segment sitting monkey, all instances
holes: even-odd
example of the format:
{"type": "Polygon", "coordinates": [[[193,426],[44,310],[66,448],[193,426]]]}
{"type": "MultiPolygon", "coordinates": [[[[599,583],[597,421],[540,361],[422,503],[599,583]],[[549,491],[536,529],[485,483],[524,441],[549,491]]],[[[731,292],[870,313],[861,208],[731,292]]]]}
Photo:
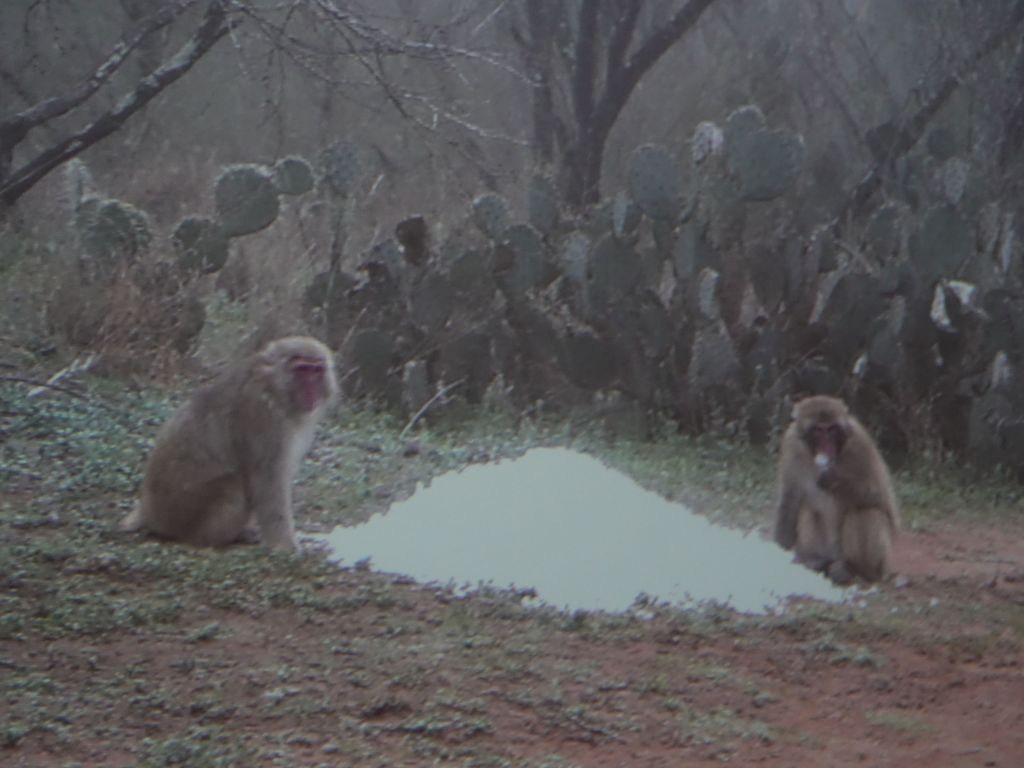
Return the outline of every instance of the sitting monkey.
{"type": "Polygon", "coordinates": [[[888,574],[891,546],[899,526],[899,514],[888,469],[874,442],[859,421],[851,415],[843,400],[819,394],[799,401],[793,409],[793,421],[782,438],[779,477],[780,492],[775,524],[775,541],[786,550],[795,546],[797,560],[813,570],[822,571],[838,584],[847,584],[857,577],[869,582],[881,580],[888,574]]]}
{"type": "Polygon", "coordinates": [[[311,444],[316,424],[338,391],[330,349],[310,337],[289,337],[276,340],[196,391],[161,428],[145,467],[140,501],[122,523],[123,530],[145,530],[160,536],[202,546],[222,546],[241,540],[256,524],[263,544],[290,551],[296,548],[291,505],[291,484],[300,462],[311,444]]]}

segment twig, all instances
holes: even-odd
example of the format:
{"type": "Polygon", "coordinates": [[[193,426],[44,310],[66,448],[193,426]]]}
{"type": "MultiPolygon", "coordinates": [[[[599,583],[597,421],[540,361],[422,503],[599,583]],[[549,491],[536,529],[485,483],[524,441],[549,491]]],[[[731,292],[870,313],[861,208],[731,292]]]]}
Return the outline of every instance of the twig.
{"type": "MultiPolygon", "coordinates": [[[[77,358],[64,368],[50,376],[45,382],[37,384],[38,385],[28,392],[27,398],[31,399],[41,394],[46,388],[61,389],[55,385],[62,380],[77,373],[88,371],[98,359],[97,355],[93,353],[89,353],[84,360],[77,358]]],[[[70,391],[65,389],[60,391],[70,391]]]]}
{"type": "Polygon", "coordinates": [[[34,389],[29,392],[29,397],[45,388],[61,392],[84,400],[87,399],[83,394],[67,387],[26,377],[16,376],[0,375],[0,381],[12,382],[33,385],[34,389]]]}
{"type": "Polygon", "coordinates": [[[445,395],[451,390],[465,382],[465,377],[443,387],[429,400],[424,404],[410,420],[401,432],[398,439],[402,440],[418,421],[434,403],[445,395]]]}

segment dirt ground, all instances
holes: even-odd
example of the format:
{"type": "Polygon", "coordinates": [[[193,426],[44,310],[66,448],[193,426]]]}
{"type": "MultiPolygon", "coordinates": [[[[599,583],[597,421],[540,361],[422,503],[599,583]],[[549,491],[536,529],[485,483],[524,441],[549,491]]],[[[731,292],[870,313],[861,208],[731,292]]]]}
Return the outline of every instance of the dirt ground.
{"type": "MultiPolygon", "coordinates": [[[[656,607],[627,618],[520,608],[516,596],[502,593],[467,596],[363,570],[323,571],[320,600],[338,600],[339,610],[218,608],[215,591],[199,601],[172,629],[129,628],[82,639],[7,639],[0,643],[0,665],[24,683],[7,695],[26,727],[17,737],[8,730],[0,762],[10,766],[93,765],[281,765],[652,766],[739,764],[791,766],[1016,766],[1024,764],[1024,538],[1019,530],[979,530],[950,527],[928,533],[905,533],[896,554],[902,577],[849,608],[797,605],[783,616],[745,617],[712,610],[696,616],[656,607]],[[1002,616],[1005,625],[994,635],[985,617],[1002,616]],[[29,719],[33,710],[51,722],[29,719]]],[[[132,583],[119,583],[117,564],[99,564],[91,575],[130,593],[132,583]]],[[[3,585],[6,598],[25,598],[30,585],[7,576],[3,585]]]]}
{"type": "MultiPolygon", "coordinates": [[[[639,604],[621,615],[524,607],[522,594],[490,590],[466,594],[363,568],[339,568],[314,552],[284,556],[253,545],[203,551],[118,532],[117,523],[131,503],[145,446],[168,408],[117,390],[110,396],[120,411],[92,401],[64,400],[43,407],[9,395],[0,434],[0,766],[431,766],[557,768],[600,766],[998,766],[1024,766],[1024,530],[1018,486],[985,487],[939,471],[898,477],[907,524],[894,553],[898,577],[838,606],[799,600],[777,615],[740,615],[716,605],[689,612],[664,605],[639,604]]],[[[418,480],[551,438],[522,428],[500,438],[493,424],[449,436],[422,437],[415,451],[397,441],[398,429],[355,416],[319,437],[299,483],[300,528],[321,531],[362,518],[410,492],[418,480]]],[[[668,497],[696,488],[690,503],[715,518],[722,508],[751,511],[732,525],[764,527],[763,505],[772,493],[773,457],[720,443],[673,438],[661,443],[605,444],[594,452],[668,497]]]]}

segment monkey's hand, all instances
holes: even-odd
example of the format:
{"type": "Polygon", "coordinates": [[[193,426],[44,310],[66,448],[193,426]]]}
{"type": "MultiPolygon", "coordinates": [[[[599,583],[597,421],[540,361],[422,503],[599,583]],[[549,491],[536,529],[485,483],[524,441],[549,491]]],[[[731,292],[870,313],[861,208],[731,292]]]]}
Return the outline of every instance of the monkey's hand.
{"type": "Polygon", "coordinates": [[[819,474],[817,482],[818,487],[834,496],[839,497],[856,509],[865,509],[876,508],[882,503],[877,491],[870,483],[858,482],[849,474],[833,463],[819,474]]]}
{"type": "Polygon", "coordinates": [[[823,467],[819,467],[819,473],[817,479],[817,483],[820,488],[831,493],[836,493],[843,489],[845,484],[840,472],[836,468],[834,463],[823,467]]]}

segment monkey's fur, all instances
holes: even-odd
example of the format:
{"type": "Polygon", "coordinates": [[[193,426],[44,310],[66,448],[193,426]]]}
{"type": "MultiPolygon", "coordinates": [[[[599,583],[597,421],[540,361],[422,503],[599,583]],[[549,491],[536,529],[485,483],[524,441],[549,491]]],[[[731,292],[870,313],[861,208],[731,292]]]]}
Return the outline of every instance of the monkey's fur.
{"type": "Polygon", "coordinates": [[[841,399],[819,395],[800,400],[793,409],[793,420],[782,439],[779,478],[780,492],[775,524],[775,541],[786,550],[795,547],[796,559],[811,569],[825,572],[835,583],[846,584],[858,577],[869,582],[882,580],[889,572],[892,543],[899,526],[899,514],[888,469],[873,440],[841,399]]]}
{"type": "Polygon", "coordinates": [[[274,548],[293,550],[296,546],[291,509],[291,483],[299,463],[310,446],[317,421],[338,394],[331,351],[313,338],[290,337],[274,341],[199,389],[173,415],[161,429],[146,464],[139,503],[121,524],[124,530],[146,530],[156,535],[200,546],[224,546],[251,534],[255,523],[263,543],[274,548]]]}

